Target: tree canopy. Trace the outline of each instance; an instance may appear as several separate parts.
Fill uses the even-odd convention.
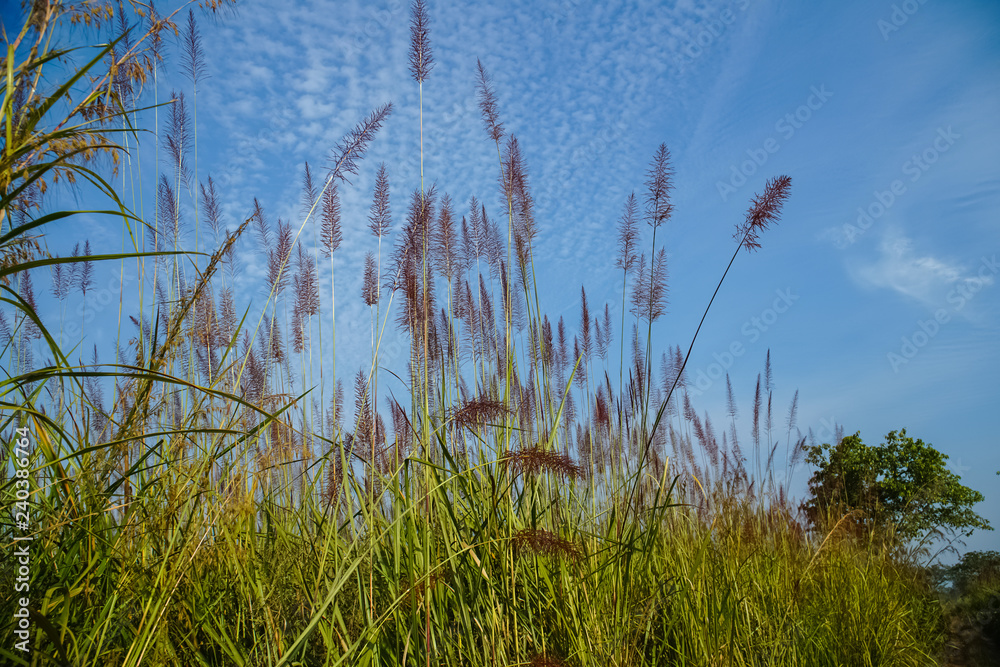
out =
[[[992,530],[987,520],[974,512],[972,507],[985,498],[981,493],[961,484],[961,478],[946,468],[947,456],[922,440],[908,437],[905,429],[889,432],[881,446],[869,446],[862,441],[859,433],[841,439],[837,445],[824,444],[808,447],[806,461],[816,469],[809,481],[809,498],[801,505],[813,527],[819,527],[830,514],[840,515],[853,510],[861,510],[859,520],[863,525],[876,529],[893,525],[901,538],[910,539],[938,530],[969,536],[974,529]]]

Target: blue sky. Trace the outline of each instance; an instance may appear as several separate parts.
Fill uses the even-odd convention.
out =
[[[704,374],[698,406],[721,419],[726,405],[723,366],[733,379],[746,430],[755,379],[770,348],[775,371],[777,415],[783,415],[796,388],[800,391],[798,426],[829,440],[834,421],[872,445],[901,427],[951,456],[952,469],[988,497],[977,509],[1000,529],[1000,450],[996,426],[1000,369],[1000,159],[1000,5],[990,2],[676,2],[512,1],[495,6],[441,0],[429,2],[435,66],[424,86],[425,175],[460,204],[474,194],[498,210],[496,151],[482,127],[475,97],[476,58],[493,74],[503,122],[519,138],[527,163],[540,233],[534,259],[546,312],[578,321],[580,285],[586,286],[592,309],[607,302],[620,315],[621,275],[615,268],[615,225],[630,190],[642,197],[644,174],[658,144],[667,143],[675,168],[674,216],[656,238],[667,247],[670,277],[669,313],[654,327],[654,346],[687,345],[735,244],[732,235],[754,193],[772,176],[791,175],[793,188],[780,223],[765,234],[761,251],[739,256],[706,321],[687,369],[692,379]],[[210,76],[198,97],[200,175],[211,173],[222,189],[229,221],[245,219],[255,196],[272,215],[298,221],[301,164],[323,165],[337,141],[375,106],[392,100],[396,110],[372,146],[352,187],[343,188],[345,239],[338,263],[338,358],[367,357],[367,312],[360,298],[360,266],[373,241],[365,222],[378,162],[388,164],[397,229],[410,192],[419,185],[417,87],[407,72],[409,4],[399,0],[363,2],[247,2],[223,21],[201,20]],[[264,271],[249,247],[244,255],[247,286]],[[968,548],[997,548],[996,532],[972,536]],[[90,237],[114,239],[116,232],[94,221]]]

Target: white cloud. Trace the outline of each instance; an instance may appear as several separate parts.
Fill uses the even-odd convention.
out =
[[[981,276],[972,268],[927,254],[921,254],[915,250],[913,242],[898,231],[889,230],[880,243],[878,259],[865,264],[852,263],[847,266],[853,280],[865,287],[891,289],[932,309],[946,307],[954,294],[965,288],[977,291],[983,287],[993,285],[994,279],[992,275]]]

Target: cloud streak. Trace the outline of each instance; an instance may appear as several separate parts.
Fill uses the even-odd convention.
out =
[[[874,261],[849,263],[850,276],[862,287],[891,290],[907,298],[921,303],[931,309],[941,308],[948,304],[949,296],[963,287],[993,285],[993,275],[982,278],[962,264],[915,251],[913,241],[898,231],[891,231],[886,233],[880,243],[878,257]]]

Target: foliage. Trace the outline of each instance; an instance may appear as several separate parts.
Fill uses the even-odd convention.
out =
[[[951,584],[946,597],[945,611],[952,637],[948,643],[951,662],[973,667],[997,665],[1000,660],[1000,553],[993,551],[972,551],[964,554],[959,562],[949,567],[937,566],[930,569],[940,589],[947,583]]]
[[[841,439],[836,445],[815,445],[808,448],[806,461],[816,469],[809,481],[809,498],[801,505],[813,526],[822,526],[831,514],[837,516],[860,509],[859,524],[877,529],[892,525],[899,536],[905,539],[915,538],[937,530],[970,534],[975,529],[991,529],[988,522],[972,510],[973,505],[983,500],[982,494],[961,484],[959,476],[946,469],[947,456],[921,440],[908,437],[905,429],[887,433],[882,446],[872,447],[862,443],[859,432]]]
[[[949,582],[960,595],[966,594],[977,588],[991,588],[1000,590],[1000,552],[990,550],[986,551],[971,551],[964,554],[956,565],[945,567],[941,566],[934,568],[936,576],[940,583]]]

